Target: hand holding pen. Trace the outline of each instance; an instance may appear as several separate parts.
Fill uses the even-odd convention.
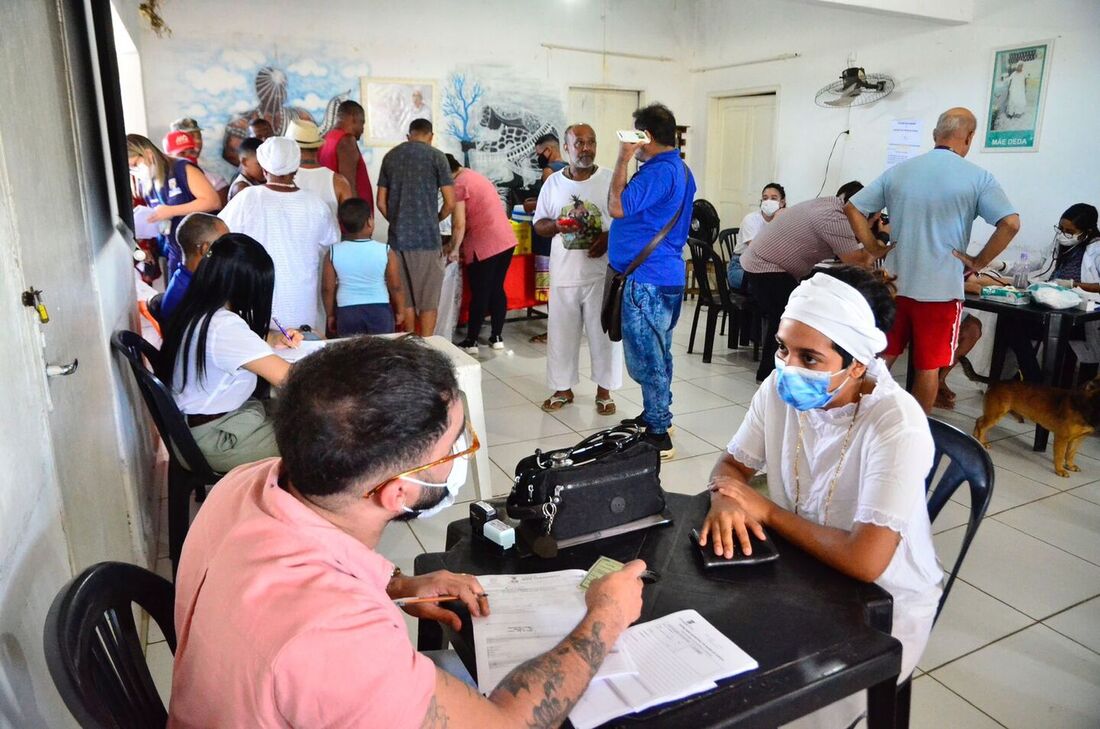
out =
[[[272,317],[272,321],[284,338],[287,347],[292,348],[296,348],[300,345],[304,338],[300,331],[293,329],[288,330],[281,324],[277,318]]]

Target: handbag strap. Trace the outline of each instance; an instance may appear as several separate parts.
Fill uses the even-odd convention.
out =
[[[623,273],[624,278],[629,276],[649,257],[659,244],[668,234],[678,221],[683,209],[683,204],[686,199],[688,189],[687,184],[689,171],[685,163],[682,162],[684,171],[685,187],[684,200],[682,200],[671,220],[662,227],[653,238],[634,259]]]

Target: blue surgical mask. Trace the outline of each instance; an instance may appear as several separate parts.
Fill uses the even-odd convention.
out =
[[[784,402],[799,411],[805,411],[824,407],[830,402],[839,390],[840,386],[830,392],[829,387],[832,378],[846,370],[831,373],[811,370],[799,367],[785,365],[777,356],[775,363],[777,372],[776,381],[777,392]]]
[[[407,506],[403,507],[406,513],[415,515],[409,518],[423,519],[436,515],[454,503],[459,492],[467,480],[468,470],[468,460],[469,456],[452,460],[452,467],[445,483],[436,483],[424,481],[408,476],[403,477],[403,480],[421,485],[422,487],[439,488],[446,488],[447,492],[443,499],[434,506],[423,510],[414,509]],[[466,448],[463,437],[456,447],[456,451]]]

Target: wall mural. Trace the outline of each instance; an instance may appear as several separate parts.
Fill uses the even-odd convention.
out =
[[[212,49],[209,45],[189,44],[183,49],[173,42],[172,59],[180,72],[162,78],[158,85],[162,93],[162,108],[173,109],[169,117],[155,120],[165,125],[172,119],[185,116],[195,118],[203,129],[205,143],[200,163],[227,176],[232,174],[236,158],[236,147],[248,134],[248,123],[259,116],[271,121],[277,134],[281,134],[290,120],[296,118],[312,120],[320,126],[323,134],[334,126],[336,105],[347,98],[359,99],[360,78],[371,75],[369,64],[331,55],[327,46],[259,49]]]
[[[534,142],[543,134],[552,132],[560,136],[565,126],[565,116],[561,100],[552,88],[537,80],[516,75],[510,67],[478,66],[458,69],[452,73],[443,86],[442,115],[446,125],[436,131],[452,138],[457,144],[465,165],[486,175],[502,189],[527,187],[542,177],[534,152]]]

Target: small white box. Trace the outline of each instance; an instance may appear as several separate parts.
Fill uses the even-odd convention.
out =
[[[502,549],[507,549],[512,548],[515,544],[515,529],[499,519],[495,519],[486,523],[483,528],[483,533],[486,538],[502,547]]]

